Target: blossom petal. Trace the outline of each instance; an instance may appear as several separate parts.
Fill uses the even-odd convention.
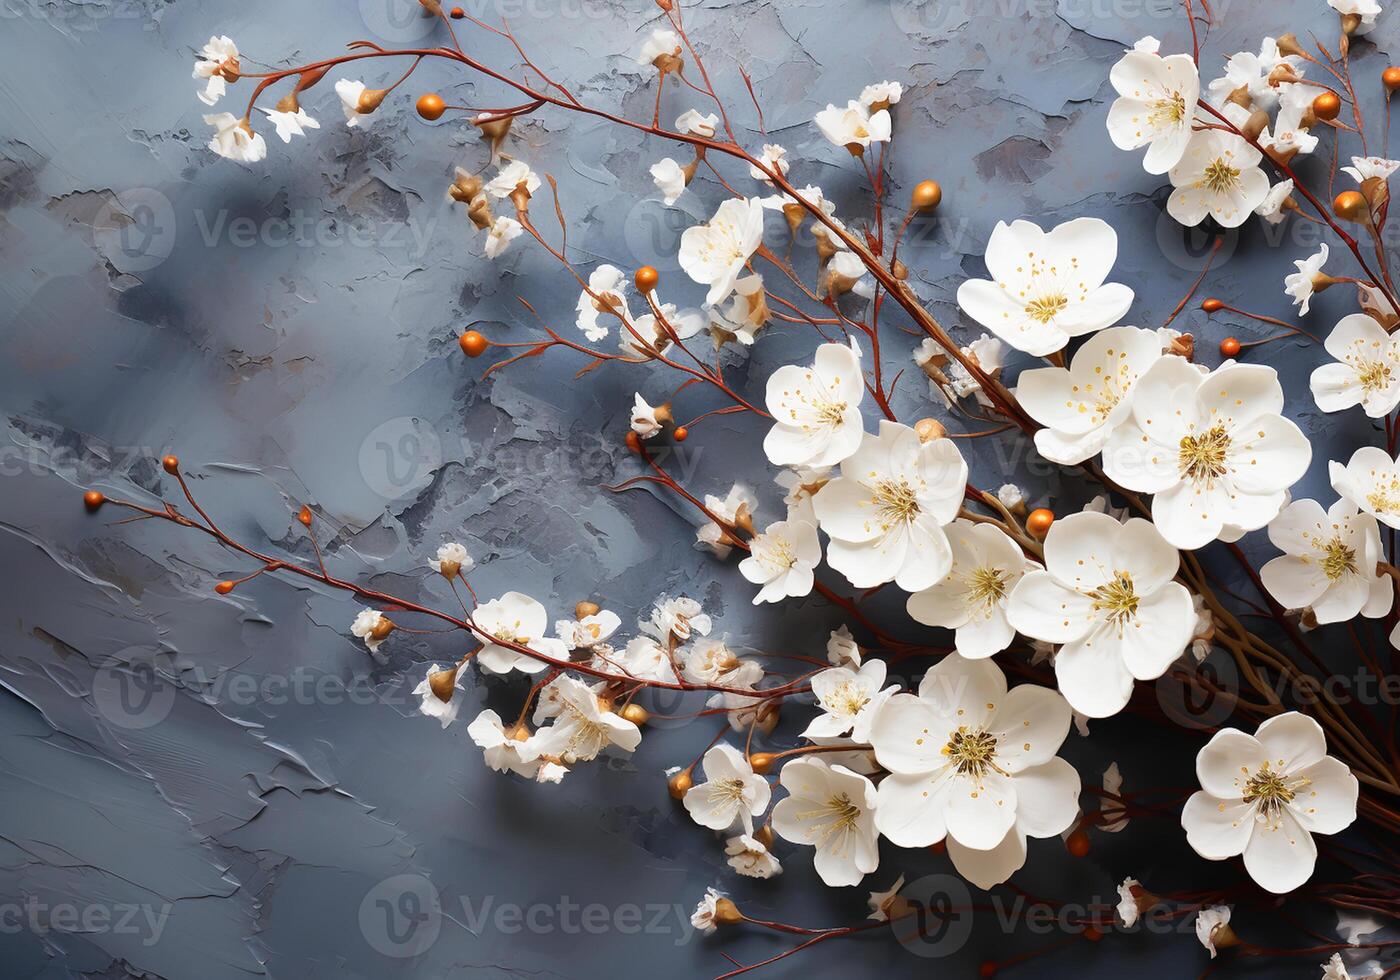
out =
[[[1244,853],[1245,868],[1258,885],[1275,894],[1287,893],[1306,883],[1314,871],[1317,853],[1311,834],[1300,825],[1289,810],[1285,810],[1271,822],[1256,824]]]
[[[1053,757],[1046,762],[1018,773],[1014,778],[1017,794],[1016,828],[1034,838],[1046,838],[1059,835],[1073,824],[1079,813],[1080,776],[1073,766],[1064,759]]]
[[[1243,853],[1248,844],[1255,825],[1252,807],[1239,800],[1222,800],[1205,791],[1197,791],[1187,801],[1181,817],[1189,845],[1200,855],[1209,860],[1223,860]]]

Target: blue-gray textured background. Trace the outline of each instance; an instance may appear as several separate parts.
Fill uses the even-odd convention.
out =
[[[802,849],[782,848],[787,873],[770,883],[736,878],[715,841],[666,797],[663,768],[693,759],[715,730],[712,722],[657,725],[633,757],[583,767],[558,787],[535,787],[488,772],[464,731],[480,701],[511,711],[519,685],[470,683],[464,718],[446,731],[410,710],[424,663],[460,652],[451,637],[394,637],[379,665],[347,633],[357,605],[341,593],[267,576],[218,598],[212,584],[253,569],[208,541],[156,521],[116,526],[117,512],[85,515],[78,495],[88,486],[129,497],[173,488],[155,458],[178,451],[204,504],[236,538],[309,557],[293,511],[307,501],[324,514],[332,569],[386,591],[452,604],[423,562],[443,539],[460,537],[483,564],[472,579],[482,597],[519,588],[563,613],[590,596],[632,620],[659,590],[698,596],[737,647],[817,655],[839,615],[816,599],[755,611],[739,574],[693,548],[693,516],[647,493],[615,496],[598,487],[635,471],[620,446],[634,389],[658,402],[675,384],[651,369],[604,369],[574,381],[580,359],[555,352],[485,381],[455,343],[467,323],[512,342],[539,336],[516,296],[568,333],[577,289],[554,261],[522,240],[494,265],[443,190],[455,165],[481,169],[486,151],[457,119],[425,124],[411,112],[411,95],[432,88],[469,105],[510,102],[501,88],[430,63],[366,131],[346,129],[328,79],[304,101],[324,128],[248,168],[212,156],[189,72],[194,52],[212,32],[234,36],[249,67],[326,56],[358,37],[393,46],[435,42],[409,0],[0,0],[0,407],[2,411],[0,744],[0,976],[170,978],[707,975],[779,952],[788,940],[752,933],[693,938],[684,919],[705,887],[717,883],[751,912],[820,926],[860,920],[866,889],[821,888]],[[1130,322],[1159,326],[1199,271],[1203,244],[1162,216],[1165,183],[1110,146],[1104,127],[1110,65],[1143,33],[1189,51],[1186,18],[1170,0],[712,0],[686,9],[687,23],[753,146],[762,141],[735,65],[751,73],[771,138],[789,147],[796,179],[821,183],[849,221],[867,206],[848,155],[821,142],[810,116],[882,77],[904,82],[891,165],[897,203],[921,177],[941,180],[946,202],[905,253],[921,294],[960,339],[971,340],[951,301],[998,219],[1103,216],[1121,235],[1116,278],[1139,293]],[[658,266],[668,300],[699,301],[673,260],[680,231],[723,198],[704,173],[673,212],[661,207],[646,171],[672,145],[549,110],[515,129],[511,151],[558,178],[576,261]],[[645,0],[477,0],[471,12],[510,21],[535,58],[588,102],[649,118],[655,78],[631,57],[659,15]],[[1190,855],[1171,814],[1114,836],[1095,832],[1091,858],[1076,862],[1057,841],[1037,842],[1017,883],[1033,894],[1109,904],[1125,874],[1166,891],[1235,877]],[[980,960],[1067,941],[1052,925],[1004,929],[1016,895],[1000,891],[1005,910],[978,912],[930,959],[908,952],[881,930],[784,961],[772,975],[971,975]],[[1065,749],[1090,784],[1116,759],[1130,788],[1188,785],[1200,733],[1156,728],[1120,716]],[[1188,932],[1081,941],[1012,975],[1194,977],[1206,956]],[[1289,317],[1280,279],[1319,236],[1302,224],[1283,233],[1231,235],[1206,289],[1249,309]],[[782,511],[754,422],[721,418],[702,425],[676,461],[694,488],[721,494],[737,478],[761,494],[760,524]],[[1202,73],[1214,78],[1225,54],[1287,30],[1334,40],[1337,22],[1322,0],[1217,0]],[[1330,502],[1324,463],[1376,438],[1362,417],[1319,418],[1305,388],[1320,353],[1296,342],[1253,351],[1281,369],[1293,416],[1319,447],[1305,492]],[[1021,444],[970,444],[974,482],[1021,481],[1036,502],[1072,508],[1087,491],[1074,475],[1053,473]],[[886,349],[904,418],[939,413],[906,357],[917,342],[887,313]],[[811,333],[774,326],[732,375],[752,394],[775,365],[807,356]],[[888,850],[868,887],[949,871],[946,858]],[[1393,35],[1386,20],[1356,56],[1377,132],[1376,78]],[[1176,325],[1197,332],[1206,364],[1222,336],[1260,330],[1191,312]],[[1232,965],[1229,975],[1317,976],[1313,959],[1283,966]],[[520,73],[512,51],[466,28],[474,54]],[[1308,323],[1321,332],[1352,307],[1336,293],[1320,298]],[[1241,932],[1268,935],[1277,917],[1241,909]],[[908,624],[896,603],[875,604],[902,634],[941,640]],[[662,119],[702,102],[672,88]],[[696,392],[681,398],[697,412],[716,403]]]

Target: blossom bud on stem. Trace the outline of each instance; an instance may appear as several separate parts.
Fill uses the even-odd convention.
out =
[[[388,90],[382,89],[367,89],[360,94],[357,104],[357,113],[362,114],[370,114],[378,109],[388,94]]]
[[[667,782],[669,794],[676,800],[682,799],[686,793],[694,784],[691,767],[675,773],[669,777]]]
[[[455,665],[447,669],[431,672],[428,677],[429,687],[435,697],[444,703],[448,703],[451,701],[459,667]]]
[[[938,421],[931,418],[925,418],[917,421],[914,427],[916,433],[921,443],[928,443],[946,437],[946,428]]]

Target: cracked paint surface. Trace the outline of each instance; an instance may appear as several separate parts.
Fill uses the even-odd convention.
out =
[[[357,603],[314,583],[260,578],[221,598],[212,584],[252,570],[234,555],[173,527],[85,515],[78,497],[89,486],[127,497],[173,487],[156,460],[178,451],[202,503],[236,539],[313,561],[293,512],[306,501],[325,515],[322,540],[335,574],[426,603],[456,603],[424,563],[443,539],[461,539],[480,563],[472,582],[483,598],[514,588],[542,599],[557,617],[589,597],[633,620],[659,591],[699,597],[736,647],[819,656],[837,612],[816,599],[755,611],[740,575],[694,548],[694,518],[668,499],[599,489],[635,473],[622,445],[633,390],[662,401],[675,383],[651,370],[602,369],[577,380],[578,359],[553,352],[484,381],[456,346],[466,324],[507,342],[540,336],[517,296],[567,334],[577,291],[563,270],[522,239],[494,265],[443,191],[455,165],[481,169],[487,150],[451,116],[427,125],[398,97],[369,130],[346,131],[328,82],[305,101],[324,128],[249,169],[212,157],[188,66],[211,32],[234,36],[251,65],[323,56],[358,38],[409,46],[429,36],[408,1],[0,0],[0,344],[0,567],[6,568],[0,680],[0,910],[0,976],[9,977],[593,977],[667,970],[695,977],[724,971],[719,942],[692,935],[687,916],[706,886],[717,884],[753,914],[824,926],[863,918],[865,889],[822,889],[801,849],[781,849],[788,872],[770,883],[736,878],[715,841],[667,798],[662,770],[698,755],[714,732],[710,722],[658,722],[633,757],[582,767],[559,787],[535,787],[488,772],[464,731],[479,703],[512,712],[524,688],[472,677],[463,719],[446,731],[413,713],[411,690],[430,662],[458,655],[450,636],[396,636],[377,663],[348,634]],[[997,220],[1103,216],[1121,235],[1116,278],[1138,292],[1130,323],[1160,325],[1200,271],[1204,246],[1164,216],[1165,185],[1107,141],[1108,67],[1143,33],[1189,51],[1186,18],[1167,0],[957,3],[932,0],[706,2],[685,15],[741,127],[755,123],[734,63],[750,71],[771,139],[788,146],[798,183],[818,182],[848,220],[868,204],[847,156],[821,142],[811,115],[884,77],[904,82],[891,167],[897,198],[930,175],[945,188],[939,220],[918,224],[905,256],[921,295],[961,341],[974,339],[952,302]],[[681,230],[712,212],[724,190],[704,172],[673,210],[660,205],[646,169],[675,147],[591,120],[543,111],[512,136],[512,151],[557,177],[577,262],[657,266],[668,300],[699,302],[674,260]],[[592,104],[647,119],[655,84],[631,59],[658,13],[643,0],[497,0],[471,9],[492,20],[504,13],[537,60]],[[1228,878],[1228,870],[1194,859],[1171,820],[1096,837],[1093,856],[1076,862],[1055,842],[1037,842],[1017,883],[1031,893],[1109,905],[1124,874],[1182,889]],[[784,961],[775,976],[820,969],[965,975],[982,959],[1049,944],[1045,933],[1004,937],[999,915],[977,914],[965,939],[924,959],[880,933]],[[783,510],[753,421],[712,418],[667,462],[693,489],[722,495],[736,479],[759,492],[761,524]],[[1200,740],[1116,719],[1065,748],[1089,785],[1115,759],[1133,785],[1186,783]],[[1306,225],[1281,237],[1254,228],[1230,237],[1206,290],[1289,319],[1280,279],[1315,242]],[[1360,415],[1319,416],[1305,384],[1322,352],[1286,342],[1265,349],[1318,453],[1297,495],[1330,500],[1324,467],[1374,438]],[[1045,977],[1190,975],[1202,967],[1194,937],[1185,931],[1081,946],[1032,967]],[[1321,0],[1217,1],[1202,74],[1267,33],[1331,36],[1336,22]],[[1089,491],[1015,441],[969,447],[974,483],[1027,485],[1032,503],[1073,508]],[[811,336],[773,327],[730,375],[753,398],[775,366],[807,357]],[[412,85],[469,105],[503,105],[502,90],[427,64]],[[887,849],[869,888],[950,871],[946,858]],[[1194,313],[1176,324],[1196,332],[1207,364],[1222,336],[1261,333]],[[1358,75],[1387,65],[1393,16],[1357,49]],[[902,418],[930,412],[925,383],[908,370],[894,403]],[[718,938],[742,962],[765,958],[783,946],[750,934]],[[1331,293],[1318,299],[1308,325],[1325,331],[1349,306]],[[898,371],[916,343],[890,321],[886,355]],[[890,596],[872,606],[910,636],[921,635]],[[488,64],[516,66],[519,58],[489,39],[479,49]],[[686,714],[702,697],[649,700],[659,713]],[[700,103],[672,89],[662,118]],[[789,745],[802,724],[790,711],[776,739]],[[1312,963],[1280,966],[1272,976],[1315,976]]]

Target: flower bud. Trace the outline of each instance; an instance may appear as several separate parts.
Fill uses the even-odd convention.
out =
[[[921,443],[928,443],[946,437],[946,428],[937,420],[930,418],[923,418],[916,422],[914,428]]]
[[[641,706],[634,703],[629,703],[621,710],[620,715],[623,719],[632,723],[640,727],[645,724],[649,720],[650,716],[649,712]]]
[[[381,615],[375,626],[370,632],[370,637],[376,641],[382,641],[388,637],[395,627],[395,624],[389,619]]]
[[[477,230],[488,230],[494,222],[488,198],[482,193],[473,198],[468,206],[467,215]]]
[[[670,776],[667,782],[669,794],[676,800],[682,799],[686,793],[694,784],[691,769],[683,769]]]
[[[596,615],[601,611],[601,607],[597,604],[590,601],[581,601],[576,603],[575,612],[576,618],[580,620]]]
[[[749,758],[750,764],[755,773],[763,775],[769,774],[777,760],[773,753],[754,753]]]
[[[942,191],[940,185],[934,180],[924,180],[915,186],[911,194],[911,208],[916,211],[923,212],[931,212],[939,207],[942,197]]]
[[[450,703],[456,683],[458,667],[454,666],[444,670],[431,672],[428,677],[429,687],[435,697],[444,703]]]
[[[481,134],[480,138],[490,146],[493,162],[499,155],[499,151],[509,132],[513,121],[513,116],[492,117],[483,113],[473,120],[473,124],[477,126]]]
[[[370,114],[377,110],[388,95],[388,91],[383,89],[366,89],[360,95],[357,104],[357,112],[361,114]]]
[[[1276,42],[1279,52],[1283,55],[1301,57],[1308,57],[1307,52],[1300,46],[1294,33],[1290,32],[1277,38]]]
[[[84,503],[86,508],[90,511],[95,511],[99,509],[105,501],[105,497],[100,491],[90,490],[84,493]]]
[[[743,916],[733,901],[724,897],[717,899],[714,918],[715,922],[721,924],[735,924],[743,921]]]

